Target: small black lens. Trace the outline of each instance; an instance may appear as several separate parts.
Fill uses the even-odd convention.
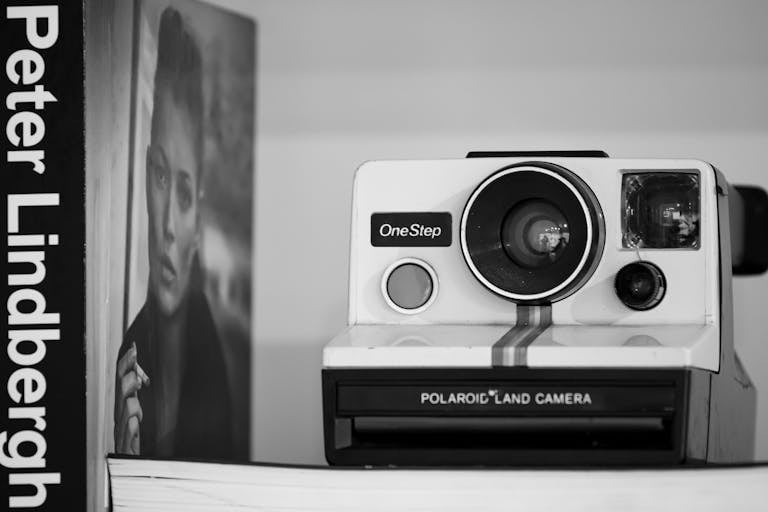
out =
[[[539,199],[532,199],[523,201],[514,206],[507,215],[501,227],[501,242],[506,253],[513,261],[522,267],[532,269],[541,269],[550,265],[559,259],[567,247],[570,237],[567,220],[561,211],[550,202]]]
[[[637,310],[648,310],[659,304],[663,298],[666,290],[666,280],[661,270],[654,264],[644,261],[627,264],[616,274],[615,285],[616,293],[619,298],[627,307]]]
[[[654,290],[654,285],[653,276],[646,273],[641,274],[635,274],[631,276],[629,287],[629,292],[634,299],[641,301],[649,300]]]

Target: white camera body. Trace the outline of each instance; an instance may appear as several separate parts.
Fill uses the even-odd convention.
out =
[[[727,182],[710,163],[687,159],[615,159],[584,152],[564,153],[528,152],[445,160],[364,162],[355,175],[352,207],[348,327],[323,349],[326,455],[333,464],[561,464],[577,460],[599,463],[726,461],[749,456],[754,425],[730,426],[714,416],[738,407],[754,416],[754,391],[736,359],[732,341],[731,249]],[[573,443],[542,457],[540,431],[572,435]],[[627,408],[622,396],[641,401],[667,385],[668,398]],[[479,432],[492,432],[500,441],[466,445]],[[727,432],[735,440],[722,448],[714,438]],[[616,419],[637,418],[637,424],[620,426]],[[634,444],[616,440],[638,433]]]
[[[590,279],[570,296],[551,305],[552,329],[527,349],[527,366],[539,367],[695,367],[717,371],[719,366],[719,260],[715,171],[708,163],[694,160],[671,160],[587,158],[554,158],[547,161],[567,167],[589,184],[604,210],[606,237],[602,258]],[[517,321],[516,303],[489,291],[469,270],[460,247],[462,213],[471,194],[488,175],[506,166],[532,160],[528,158],[473,158],[465,159],[420,161],[376,161],[364,163],[358,170],[354,182],[349,292],[349,329],[323,350],[325,367],[491,366],[493,344]],[[702,246],[699,250],[640,249],[639,256],[657,263],[667,276],[668,288],[664,301],[650,311],[634,311],[621,304],[614,291],[614,278],[620,267],[638,259],[638,250],[623,248],[620,221],[621,176],[625,171],[660,170],[667,172],[696,170],[701,178]],[[449,212],[453,220],[450,247],[375,247],[371,245],[371,215],[380,212]],[[422,260],[434,270],[438,284],[433,303],[418,314],[405,314],[392,308],[381,285],[388,267],[407,258]],[[429,356],[422,347],[403,347],[401,341],[416,337],[424,338]],[[627,346],[628,341],[639,335],[647,335],[659,342]],[[455,336],[446,334],[445,325],[460,326]]]

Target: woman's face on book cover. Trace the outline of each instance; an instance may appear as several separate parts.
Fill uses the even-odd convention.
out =
[[[149,287],[162,313],[172,315],[177,311],[188,292],[191,271],[198,244],[198,153],[195,144],[195,123],[188,111],[174,100],[171,92],[162,92],[157,97],[153,115],[151,142],[147,155],[146,182],[148,217]]]

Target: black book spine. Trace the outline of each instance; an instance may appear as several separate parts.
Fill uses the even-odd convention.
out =
[[[75,0],[47,0],[43,2],[7,0],[1,9],[2,87],[2,169],[0,173],[0,225],[4,231],[0,237],[4,310],[0,317],[4,346],[0,352],[0,417],[0,510],[86,510],[85,292],[84,271],[85,243],[84,85],[83,3]]]

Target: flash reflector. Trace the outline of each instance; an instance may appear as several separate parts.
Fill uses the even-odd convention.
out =
[[[624,173],[622,181],[622,243],[624,248],[679,249],[698,249],[700,245],[700,206],[699,175],[697,171],[677,172],[636,172]]]

